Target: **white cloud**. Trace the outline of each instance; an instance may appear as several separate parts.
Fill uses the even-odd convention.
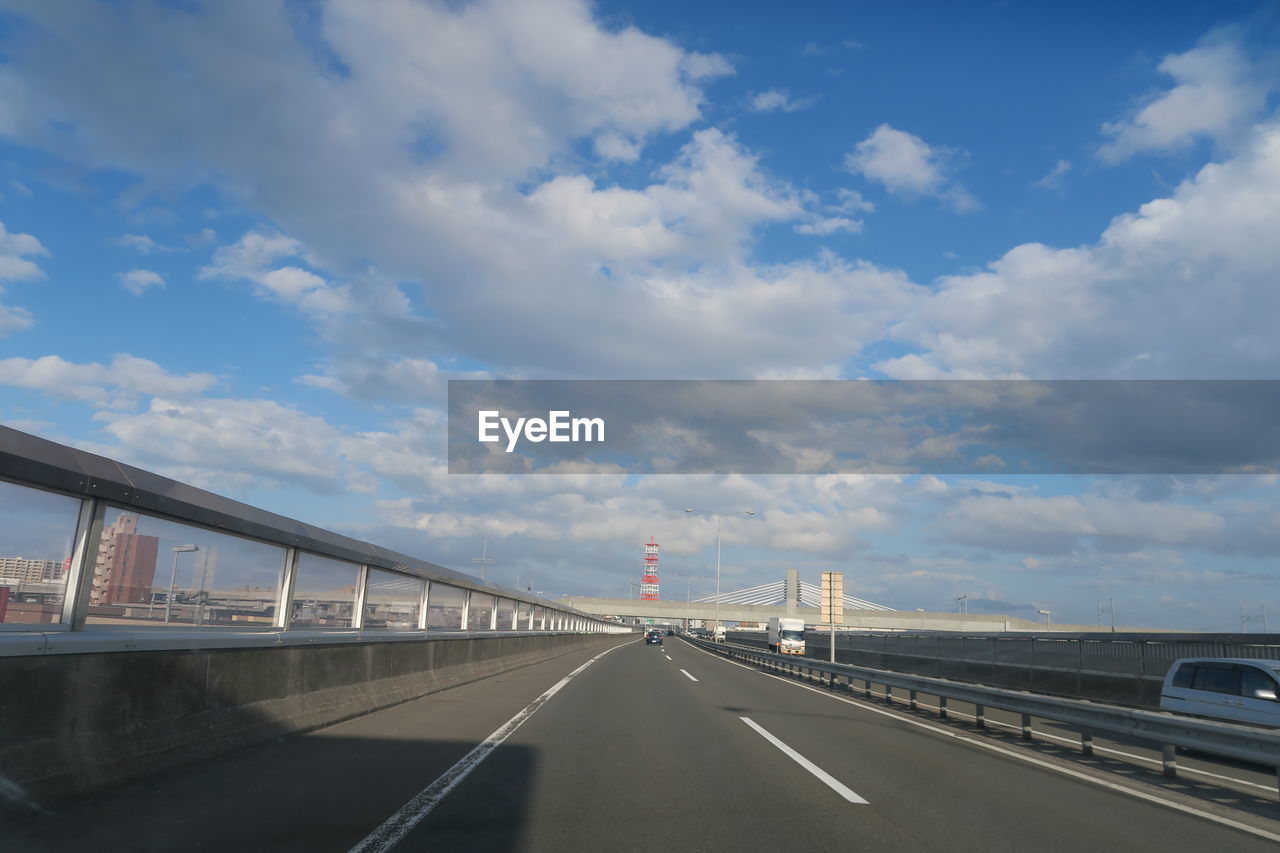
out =
[[[364,360],[349,358],[334,363],[324,373],[304,375],[299,381],[309,386],[327,389],[356,399],[399,402],[423,405],[429,403],[442,404],[448,379],[476,379],[491,378],[491,374],[481,371],[451,371],[443,369],[430,359],[403,357],[391,359],[374,359]]]
[[[122,236],[115,241],[118,245],[135,249],[143,254],[149,254],[161,248],[159,244],[152,238],[146,235],[128,234]]]
[[[34,319],[30,312],[20,307],[11,307],[0,304],[0,338],[4,338],[13,333],[31,327],[34,323]],[[0,287],[0,296],[4,291]]]
[[[125,354],[115,355],[109,366],[96,363],[81,364],[69,362],[54,354],[34,359],[16,357],[0,360],[0,384],[39,390],[54,397],[79,400],[101,408],[123,408],[135,405],[140,396],[162,396],[181,399],[202,393],[217,384],[216,378],[208,374],[198,373],[174,376],[152,361]]]
[[[233,480],[242,488],[256,483],[277,487],[287,484],[300,485],[321,493],[333,493],[342,489],[349,470],[340,453],[344,435],[324,420],[268,400],[212,399],[174,400],[156,396],[141,413],[104,412],[96,416],[123,456],[133,463],[203,485],[212,476],[240,475]]]
[[[44,277],[44,273],[30,257],[48,256],[48,250],[31,234],[9,232],[4,224],[0,222],[0,282],[37,280]],[[0,304],[0,340],[11,334],[31,327],[35,323],[32,314],[24,308]],[[0,286],[0,297],[6,293],[4,287]]]
[[[146,186],[184,186],[213,172],[280,233],[262,227],[217,250],[202,277],[251,281],[260,296],[298,306],[329,341],[357,340],[388,358],[429,358],[446,351],[522,375],[750,375],[824,369],[884,332],[885,305],[900,304],[905,278],[868,265],[821,258],[774,269],[753,264],[749,241],[761,226],[789,222],[823,234],[857,229],[855,211],[808,211],[809,198],[761,169],[755,155],[719,129],[693,131],[646,187],[612,186],[594,159],[631,161],[654,135],[687,130],[700,116],[700,80],[730,70],[728,63],[628,29],[607,31],[580,2],[482,2],[460,6],[339,1],[327,6],[317,34],[351,74],[317,74],[313,54],[300,45],[280,7],[267,3],[131,17],[109,7],[77,7],[75,27],[37,7],[13,58],[36,97],[19,102],[40,119],[20,125],[22,139],[90,166],[110,166],[146,176]],[[191,102],[234,105],[240,119],[233,128],[210,111],[188,111]],[[165,70],[175,50],[188,69],[180,85]],[[52,136],[42,131],[53,113],[75,132]],[[545,335],[549,327],[575,329],[574,335]],[[264,91],[289,92],[288,100],[262,97]],[[123,51],[135,59],[126,65],[113,60]]]
[[[258,285],[258,293],[298,307],[314,317],[326,319],[350,313],[355,310],[351,287],[347,285],[334,285],[315,273],[292,265],[274,266],[285,258],[312,258],[299,241],[282,235],[250,231],[234,244],[221,247],[214,253],[213,262],[201,269],[198,275],[200,279],[244,279]]]
[[[803,234],[823,236],[841,232],[858,233],[863,229],[864,223],[860,220],[853,220],[846,217],[822,217],[810,222],[795,226],[795,232]]]
[[[3,223],[0,223],[0,282],[31,280],[41,278],[44,274],[30,258],[49,255],[48,251],[37,238],[29,234],[9,232]]]
[[[1060,158],[1049,172],[1037,180],[1033,182],[1032,186],[1043,189],[1056,189],[1062,185],[1062,179],[1071,168],[1071,162]]]
[[[855,40],[843,40],[836,44],[820,44],[813,42],[806,43],[801,50],[801,57],[809,57],[828,56],[846,50],[861,50],[865,45]]]
[[[46,256],[48,252],[38,239],[29,234],[9,232],[2,222],[0,225],[0,254],[12,256]]]
[[[1103,132],[1111,139],[1099,149],[1099,155],[1105,162],[1118,163],[1142,151],[1165,151],[1184,147],[1201,136],[1220,140],[1237,134],[1266,107],[1268,93],[1274,88],[1274,83],[1266,81],[1253,65],[1230,29],[1213,32],[1196,47],[1182,54],[1171,54],[1163,59],[1157,68],[1176,82],[1174,87],[1153,97],[1132,115],[1122,120],[1103,124]]]
[[[1043,497],[1022,494],[1009,496],[984,495],[963,499],[939,518],[939,537],[944,541],[1021,554],[1066,554],[1082,547],[1083,541],[1093,542],[1099,550],[1124,552],[1145,546],[1212,546],[1225,526],[1225,519],[1216,513],[1186,505],[1110,499],[1092,495]]]
[[[1204,167],[1169,196],[1146,203],[1135,213],[1117,217],[1094,245],[1065,249],[1030,243],[1013,248],[981,272],[945,277],[898,322],[892,336],[921,348],[922,352],[885,361],[876,366],[900,378],[1029,376],[1039,378],[1274,378],[1280,347],[1270,319],[1280,313],[1280,292],[1275,287],[1275,270],[1280,269],[1280,247],[1272,233],[1280,215],[1280,123],[1259,125],[1236,157]]]
[[[495,0],[452,9],[405,2],[385,3],[375,12],[357,0],[341,0],[325,10],[325,34],[340,57],[360,70],[360,88],[369,105],[394,126],[431,126],[445,147],[440,156],[454,175],[486,176],[518,175],[542,164],[572,140],[612,133],[642,146],[647,135],[685,127],[698,117],[702,94],[691,84],[731,72],[728,62],[714,55],[686,53],[668,42],[630,28],[608,32],[593,19],[590,6],[577,0],[556,0],[535,4]]]
[[[958,153],[951,150],[932,147],[918,136],[881,124],[868,138],[857,144],[845,159],[845,167],[850,171],[882,183],[890,193],[939,198],[959,213],[977,209],[978,203],[962,185],[952,179],[948,173]]]
[[[147,289],[154,287],[165,287],[165,282],[162,276],[154,271],[141,269],[133,269],[127,272],[118,274],[118,278],[125,289],[136,296],[142,295]]]
[[[681,70],[692,81],[710,80],[718,77],[731,75],[736,72],[730,61],[721,55],[690,52],[685,55],[681,61]]]
[[[159,253],[179,252],[183,249],[161,245],[148,235],[132,234],[125,234],[114,241],[116,245],[134,249],[143,255]]]
[[[299,241],[283,235],[250,231],[234,244],[221,247],[214,253],[213,262],[200,271],[200,278],[254,278],[262,274],[264,269],[283,259],[292,257],[307,258],[307,252]]]
[[[875,208],[873,203],[863,198],[859,192],[846,188],[839,188],[836,192],[838,201],[833,209],[845,213],[873,212]]]
[[[825,216],[815,211],[809,213],[808,221],[797,225],[794,230],[798,233],[822,236],[840,232],[860,233],[864,226],[864,220],[853,218],[855,215],[874,211],[874,204],[863,198],[859,192],[846,188],[837,188],[836,193],[837,203],[822,206],[821,210],[835,215]]]
[[[786,89],[775,88],[753,95],[750,102],[751,111],[761,113],[778,111],[787,112],[793,112],[810,107],[818,101],[817,97],[811,96],[794,100]]]
[[[641,151],[640,145],[634,140],[617,133],[605,133],[600,135],[595,139],[594,146],[596,152],[602,159],[626,162],[633,162],[639,158]]]

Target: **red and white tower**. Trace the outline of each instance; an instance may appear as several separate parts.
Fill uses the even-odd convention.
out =
[[[644,545],[645,550],[642,581],[640,585],[640,600],[659,600],[658,559],[658,544],[651,538],[650,542]]]

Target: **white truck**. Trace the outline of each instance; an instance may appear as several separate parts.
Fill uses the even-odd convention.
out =
[[[774,617],[770,619],[768,630],[768,646],[770,651],[776,653],[801,655],[805,654],[805,628],[803,619],[797,618]]]

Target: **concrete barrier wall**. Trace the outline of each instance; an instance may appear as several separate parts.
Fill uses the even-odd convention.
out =
[[[31,800],[43,803],[92,791],[283,735],[317,728],[424,695],[582,649],[605,648],[634,638],[625,635],[513,633],[480,638],[444,636],[417,641],[376,642],[284,647],[42,655],[0,657],[0,779],[21,785]]]

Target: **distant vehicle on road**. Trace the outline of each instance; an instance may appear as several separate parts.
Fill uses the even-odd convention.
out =
[[[1184,714],[1280,728],[1280,660],[1191,658],[1174,661],[1162,687],[1160,705],[1161,709]]]
[[[646,631],[645,640],[646,645],[653,644],[662,645],[663,641],[661,633],[655,630]]]
[[[711,637],[713,642],[722,643],[727,641],[727,632],[725,626],[717,626],[712,630]]]
[[[803,619],[798,618],[772,617],[768,626],[768,647],[771,652],[784,654],[805,655],[805,628]]]

